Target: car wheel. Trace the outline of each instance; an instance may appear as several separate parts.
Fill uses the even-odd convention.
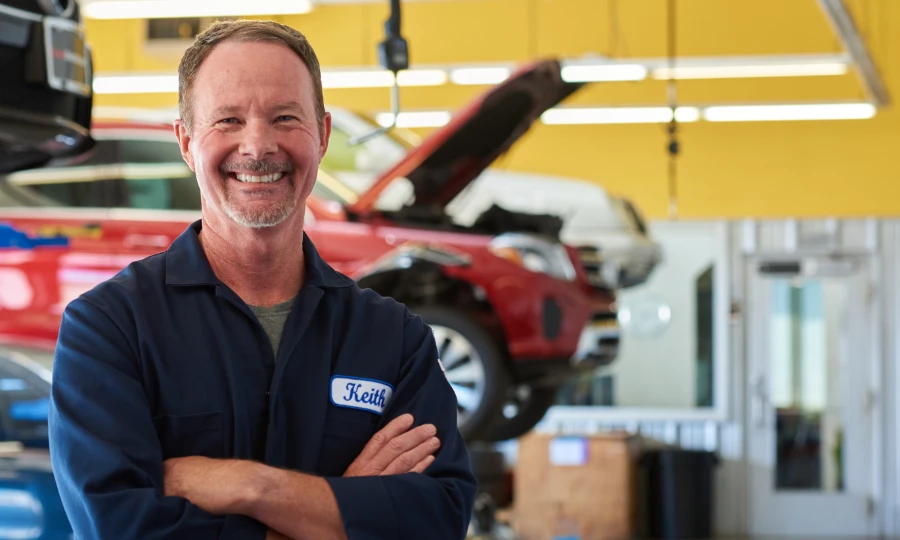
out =
[[[548,409],[556,403],[558,391],[558,386],[546,386],[534,387],[527,385],[519,385],[511,387],[501,413],[497,418],[486,436],[484,440],[496,442],[520,437],[532,429],[545,415]]]
[[[424,307],[411,310],[420,316],[432,329],[445,374],[457,397],[457,421],[459,430],[466,441],[477,441],[484,435],[502,408],[509,379],[504,355],[495,340],[485,329],[463,313],[452,309],[433,307]]]

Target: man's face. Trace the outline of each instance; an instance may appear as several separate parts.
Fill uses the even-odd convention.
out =
[[[313,86],[309,72],[302,60],[285,45],[265,42],[257,43],[226,42],[216,46],[201,65],[190,96],[193,104],[193,128],[189,134],[180,122],[176,124],[176,133],[186,162],[196,174],[203,199],[204,216],[227,217],[241,226],[253,228],[273,227],[293,217],[302,223],[305,202],[315,183],[319,164],[325,152],[330,131],[330,117],[326,115],[323,137],[319,135]]]

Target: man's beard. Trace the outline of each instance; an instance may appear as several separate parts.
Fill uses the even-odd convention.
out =
[[[225,178],[224,185],[223,209],[228,217],[241,226],[258,229],[277,226],[293,214],[296,209],[295,185],[291,173],[295,169],[290,162],[276,162],[268,160],[247,160],[238,162],[234,161],[223,163],[220,167],[220,171]],[[288,193],[284,198],[266,207],[252,209],[243,207],[232,198],[228,174],[237,171],[265,174],[283,173],[289,185]]]

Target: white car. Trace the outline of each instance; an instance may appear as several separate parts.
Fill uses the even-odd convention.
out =
[[[603,283],[595,284],[612,288],[629,287],[645,282],[661,258],[661,247],[649,237],[642,217],[629,200],[609,195],[600,185],[588,181],[488,168],[447,206],[446,212],[457,224],[469,226],[490,207],[495,204],[513,212],[554,215],[564,219],[560,235],[562,242],[581,248],[584,262],[590,265],[592,257],[602,268]],[[329,107],[333,121],[331,144],[321,167],[360,193],[366,191],[379,175],[394,165],[413,147],[419,144],[415,134],[397,128],[358,144],[351,144],[351,140],[381,127],[367,117],[344,109]],[[403,206],[412,193],[411,185],[397,182],[385,191],[378,203],[380,209],[395,210]]]

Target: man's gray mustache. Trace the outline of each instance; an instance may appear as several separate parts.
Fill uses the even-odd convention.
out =
[[[249,160],[240,162],[231,162],[225,163],[220,166],[220,171],[224,173],[231,173],[244,172],[264,174],[271,174],[281,172],[292,172],[294,168],[291,162],[278,162],[267,160]]]

